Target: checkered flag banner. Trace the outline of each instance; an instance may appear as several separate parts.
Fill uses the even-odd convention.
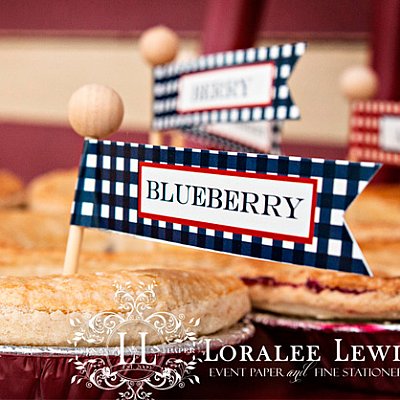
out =
[[[351,112],[350,127],[349,155],[352,160],[363,160],[381,162],[391,165],[400,166],[400,102],[390,101],[357,101],[352,106]]]
[[[155,67],[153,73],[154,77],[153,126],[154,130],[165,130],[177,128],[186,128],[210,124],[299,119],[300,115],[298,107],[292,101],[287,81],[298,59],[305,51],[306,43],[301,43],[278,45],[270,47],[251,48],[246,50],[233,51],[202,56],[191,62],[174,63]]]
[[[204,249],[281,262],[363,274],[370,273],[359,247],[349,231],[343,218],[345,210],[366,185],[379,168],[379,164],[280,156],[251,153],[241,153],[125,143],[89,139],[85,142],[72,212],[71,224],[122,232]]]

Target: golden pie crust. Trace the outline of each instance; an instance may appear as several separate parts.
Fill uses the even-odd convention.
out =
[[[236,277],[221,277],[211,274],[201,274],[190,271],[168,269],[145,269],[136,271],[130,270],[123,270],[112,272],[89,273],[71,276],[53,275],[38,277],[29,276],[23,277],[0,276],[0,340],[0,344],[63,346],[68,346],[74,335],[74,330],[70,323],[71,318],[87,318],[101,312],[121,312],[114,299],[115,289],[113,285],[117,283],[125,286],[129,281],[133,294],[138,287],[155,282],[156,305],[146,312],[151,313],[159,311],[172,313],[176,316],[184,315],[186,321],[200,318],[200,324],[192,330],[199,335],[207,335],[234,324],[250,310],[250,303],[247,287]]]
[[[42,175],[32,180],[27,188],[27,200],[29,209],[37,212],[49,214],[69,214],[70,212],[74,196],[75,187],[77,180],[78,173],[77,169],[63,170],[55,170]]]
[[[57,249],[64,250],[67,242],[70,218],[68,213],[53,215],[45,213],[33,212],[28,210],[12,209],[7,210],[0,210],[0,247],[16,247],[28,249]],[[110,246],[110,233],[99,230],[91,229],[86,229],[83,244],[83,249],[91,251],[107,251]]]
[[[345,214],[345,218],[350,228],[358,242],[362,245],[378,241],[387,242],[400,241],[400,184],[377,184],[367,186],[361,194],[350,206]]]
[[[353,274],[336,272],[283,264],[265,262],[264,265],[256,265],[248,266],[243,274],[243,280],[249,287],[253,307],[262,310],[303,317],[310,317],[321,319],[395,320],[400,318],[400,278],[369,277]]]
[[[16,175],[9,171],[0,168],[0,209],[3,208],[14,207],[24,205],[25,199],[24,186],[22,182]]]

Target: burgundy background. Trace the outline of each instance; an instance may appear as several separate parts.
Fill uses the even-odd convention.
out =
[[[379,86],[376,98],[382,100],[400,100],[400,80],[399,76],[400,66],[400,1],[396,0],[384,0],[383,2],[375,1],[373,9],[374,15],[373,33],[371,43],[373,51],[372,56],[372,65],[379,78]]]
[[[123,34],[137,34],[154,25],[162,23],[167,25],[181,34],[198,33],[210,28],[209,20],[218,8],[225,12],[217,23],[222,33],[240,9],[241,14],[254,12],[254,16],[260,15],[260,36],[267,37],[285,36],[295,34],[303,38],[311,37],[316,38],[364,38],[369,34],[372,14],[372,0],[112,0],[37,0],[30,2],[23,0],[1,0],[0,31],[17,34],[27,30],[42,33],[49,30],[63,32],[67,34],[75,33],[88,34],[92,32],[109,35],[109,30]],[[218,41],[222,39],[217,36],[213,39]]]

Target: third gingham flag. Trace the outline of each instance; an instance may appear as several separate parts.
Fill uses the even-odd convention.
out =
[[[71,222],[75,225],[105,229],[211,250],[251,257],[341,271],[368,274],[369,270],[358,246],[349,232],[343,218],[345,210],[366,185],[379,168],[379,164],[268,155],[145,145],[108,141],[86,140],[82,157]]]
[[[369,100],[367,101],[358,101],[353,104],[351,108],[350,130],[349,151],[349,156],[354,160],[376,161],[391,165],[400,166],[400,102],[388,101]]]

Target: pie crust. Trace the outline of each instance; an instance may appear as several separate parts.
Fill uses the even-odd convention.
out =
[[[157,301],[155,306],[144,313],[153,313],[159,311],[172,313],[177,317],[184,314],[185,321],[200,318],[200,323],[192,329],[197,335],[207,335],[234,324],[250,310],[250,302],[246,286],[236,277],[219,277],[210,273],[204,274],[189,271],[166,269],[145,269],[134,271],[123,270],[107,273],[92,273],[70,276],[54,275],[39,277],[16,277],[4,276],[0,277],[0,344],[27,345],[68,346],[74,335],[74,329],[69,322],[71,318],[87,318],[101,312],[122,312],[118,308],[118,304],[114,299],[115,291],[114,284],[131,285],[133,294],[141,286],[156,282],[155,290]],[[132,325],[130,333],[143,328],[139,323]],[[153,339],[149,334],[150,342],[157,342],[157,335]],[[139,335],[133,335],[138,341],[132,344],[139,344]]]
[[[24,186],[22,182],[16,175],[11,172],[6,170],[0,169],[0,208],[4,208],[20,206],[24,203],[25,199]]]

